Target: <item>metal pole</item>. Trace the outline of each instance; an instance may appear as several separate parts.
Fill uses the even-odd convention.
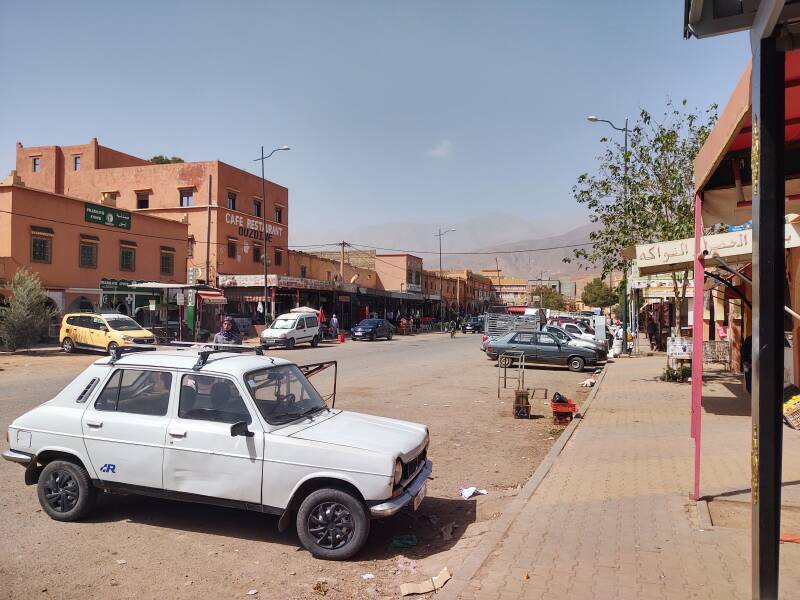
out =
[[[752,597],[757,600],[778,598],[782,451],[782,405],[783,383],[785,258],[784,227],[785,183],[784,177],[785,53],[778,49],[777,38],[774,34],[753,46],[752,71],[752,141],[753,291],[753,349],[751,466],[752,528]]]
[[[261,151],[261,156],[262,194],[262,201],[261,211],[263,234],[263,240],[262,255],[264,279],[263,294],[264,292],[263,310],[262,314],[264,318],[264,326],[270,325],[267,321],[268,284],[267,280],[268,272],[268,240],[266,216],[267,208],[267,204],[265,180],[265,164],[264,148],[262,144]]]
[[[627,275],[627,263],[623,267],[623,352],[628,353],[628,343],[627,338],[629,325],[628,304]],[[627,206],[628,194],[628,119],[626,116],[624,130],[624,173],[623,177],[624,197],[624,204]]]
[[[440,331],[444,331],[444,307],[443,288],[442,265],[442,233],[441,228],[438,228],[439,252],[439,271],[440,305]]]

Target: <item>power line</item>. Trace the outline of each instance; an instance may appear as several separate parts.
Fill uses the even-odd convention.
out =
[[[441,252],[445,255],[487,255],[510,254],[527,253],[563,249],[574,248],[592,245],[594,242],[588,241],[583,243],[537,248],[516,250],[494,251],[475,251],[453,252]],[[432,254],[439,255],[437,251],[402,249],[381,247],[360,243],[348,243],[349,246],[356,246],[370,249],[404,253],[415,254]]]

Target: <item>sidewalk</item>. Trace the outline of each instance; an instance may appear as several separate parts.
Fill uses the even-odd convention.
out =
[[[726,526],[700,527],[696,505],[689,500],[693,469],[689,426],[690,386],[656,381],[665,363],[661,356],[616,360],[609,368],[588,413],[535,493],[512,516],[507,532],[475,573],[454,564],[454,578],[439,596],[446,598],[540,598],[544,599],[619,598],[750,598],[750,559],[749,504],[728,500],[749,500],[749,412],[733,378],[715,373],[705,393],[702,493],[725,493],[723,504],[735,514],[724,519]],[[784,493],[790,505],[800,498],[800,432],[785,428]],[[797,597],[800,586],[800,544],[781,545],[781,589],[783,598]],[[794,522],[796,507],[784,508],[784,532]]]

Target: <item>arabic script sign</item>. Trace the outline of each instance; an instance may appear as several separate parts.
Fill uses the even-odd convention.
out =
[[[131,213],[113,208],[91,203],[85,203],[85,221],[89,222],[117,228],[131,229]]]

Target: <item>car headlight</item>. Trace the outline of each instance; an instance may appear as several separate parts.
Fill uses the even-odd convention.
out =
[[[124,335],[121,336],[121,337],[124,341],[128,341],[129,342],[134,340],[134,338],[130,336]]]
[[[395,465],[393,477],[395,485],[399,484],[402,478],[403,472],[402,464],[398,458]]]

